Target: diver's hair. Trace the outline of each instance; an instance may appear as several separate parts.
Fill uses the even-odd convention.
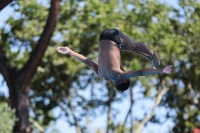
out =
[[[130,84],[130,80],[128,78],[125,83],[123,83],[115,84],[115,87],[117,90],[122,92],[127,90],[129,88]]]

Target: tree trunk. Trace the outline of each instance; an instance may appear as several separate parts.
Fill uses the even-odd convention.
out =
[[[0,3],[0,11],[13,1],[14,0],[1,0]]]
[[[16,133],[30,133],[32,132],[31,125],[29,122],[29,99],[28,95],[29,91],[29,85],[25,85],[21,82],[18,82],[18,80],[16,81],[14,81],[10,87],[10,94],[11,108],[14,108],[16,112],[15,112],[17,119],[17,120],[13,129],[13,132]]]

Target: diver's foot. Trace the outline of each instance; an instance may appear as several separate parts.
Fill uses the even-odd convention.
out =
[[[153,51],[152,62],[155,68],[158,68],[160,64],[160,60],[159,59],[156,51]]]

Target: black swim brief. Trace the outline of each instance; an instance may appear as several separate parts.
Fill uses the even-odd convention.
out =
[[[107,29],[105,30],[101,33],[101,34],[99,38],[99,41],[104,40],[110,40],[116,43],[119,49],[121,49],[122,45],[122,43],[120,39],[119,32],[117,29]]]

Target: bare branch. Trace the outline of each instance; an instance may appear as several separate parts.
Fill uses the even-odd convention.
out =
[[[74,120],[74,122],[73,123],[69,121],[68,121],[71,125],[75,125],[77,133],[82,133],[80,126],[79,126],[77,117],[75,116],[75,112],[74,108],[71,104],[71,98],[69,93],[68,90],[64,84],[59,78],[58,76],[57,78],[59,82],[60,80],[59,84],[63,89],[64,87],[66,97],[67,97],[68,102],[65,102],[65,103],[69,108],[71,112],[72,116]],[[62,106],[62,105],[60,105],[61,109],[67,114],[69,113],[65,110],[67,109]]]
[[[109,84],[107,84],[108,92],[108,99],[106,103],[107,107],[108,107],[107,116],[107,124],[106,133],[110,133],[109,132],[111,129],[112,123],[111,119],[112,115],[112,104],[114,96],[113,93],[113,89],[109,89],[110,86],[109,85],[110,82],[106,82]]]
[[[130,101],[130,107],[128,111],[123,124],[121,133],[124,133],[124,128],[128,119],[128,116],[131,115],[133,103],[134,103],[134,99],[133,88],[131,88],[130,91],[130,99],[131,103]],[[131,131],[132,129],[132,124],[131,126]]]
[[[78,123],[78,121],[75,115],[75,111],[72,105],[71,104],[71,100],[70,95],[67,95],[68,105],[69,108],[72,114],[76,128],[77,133],[82,133],[81,129]]]
[[[151,119],[154,114],[155,110],[158,106],[163,96],[165,91],[166,91],[166,88],[164,82],[162,82],[162,89],[158,95],[157,98],[156,102],[152,110],[143,120],[139,125],[135,132],[136,133],[140,133],[142,130],[145,124]]]
[[[64,113],[65,113],[65,117],[67,117],[67,121],[70,125],[74,125],[74,123],[70,121],[70,120],[67,109],[65,108],[68,108],[63,105],[67,105],[66,102],[62,102],[64,103],[59,103],[59,106]],[[62,117],[61,113],[59,117],[61,118]]]
[[[107,126],[106,133],[109,133],[109,130],[112,123],[111,120],[112,113],[111,110],[111,105],[110,103],[108,107],[107,118]]]

